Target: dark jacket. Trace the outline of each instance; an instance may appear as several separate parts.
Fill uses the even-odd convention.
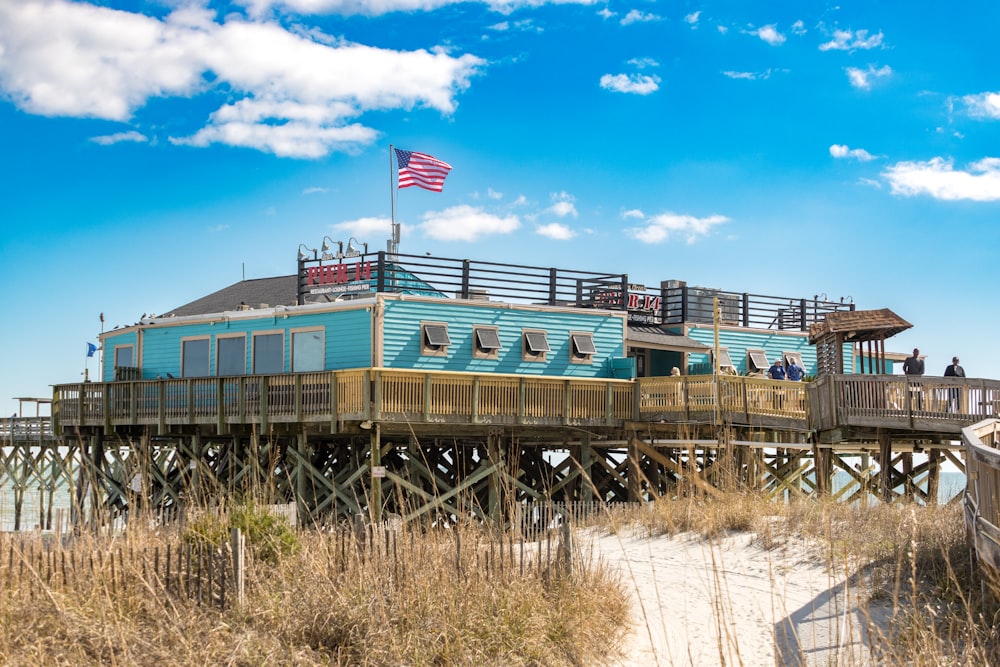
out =
[[[947,377],[966,377],[964,370],[960,365],[952,364],[947,366],[943,376]]]

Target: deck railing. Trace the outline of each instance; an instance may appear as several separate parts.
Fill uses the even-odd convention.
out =
[[[1000,381],[980,379],[878,375],[830,375],[819,378],[810,389],[812,427],[820,430],[842,426],[860,426],[935,430],[943,424],[953,424],[956,435],[961,426],[968,425],[1000,414]]]
[[[1000,423],[995,419],[988,419],[963,429],[962,440],[966,450],[966,471],[965,518],[968,534],[972,541],[980,564],[995,583],[1000,583],[1000,448]]]
[[[695,376],[639,378],[638,382],[639,400],[639,421],[709,421],[713,419],[752,425],[765,417],[803,421],[805,427],[807,383],[771,380],[753,377],[718,375]]]
[[[52,421],[49,416],[42,417],[28,417],[0,418],[0,441],[5,443],[16,441],[32,441],[51,438],[53,436]]]
[[[824,376],[810,383],[725,375],[640,378],[634,381],[369,368],[339,371],[261,376],[176,379],[57,385],[53,415],[63,427],[81,426],[174,425],[216,424],[221,431],[228,424],[260,424],[328,422],[334,430],[338,422],[372,420],[383,422],[621,426],[625,421],[721,423],[782,426],[822,431],[845,426],[891,428],[957,435],[962,427],[1000,414],[1000,380],[864,375]]]
[[[614,425],[633,417],[634,384],[628,380],[551,378],[547,377],[375,369],[220,378],[200,378],[56,385],[54,413],[62,427],[87,426],[215,424],[242,423],[269,424],[295,422],[330,422],[373,419],[384,422],[482,423],[556,425]]]

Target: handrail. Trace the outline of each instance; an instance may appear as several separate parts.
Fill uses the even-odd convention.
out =
[[[956,434],[963,426],[1000,414],[1000,380],[863,375],[828,375],[808,383],[729,375],[691,375],[679,377],[649,377],[631,380],[374,368],[261,376],[212,377],[56,385],[52,414],[61,426],[155,425],[162,431],[173,425],[215,424],[223,432],[228,424],[258,424],[263,428],[275,423],[329,422],[334,431],[341,422],[366,420],[482,424],[591,425],[616,426],[626,421],[767,424],[819,431],[846,426],[894,428]]]
[[[972,539],[979,563],[994,581],[1000,581],[1000,450],[996,449],[1000,441],[1000,420],[988,419],[962,429],[962,441],[966,451],[965,520],[968,534]]]
[[[56,385],[53,412],[60,427],[85,426],[155,425],[162,430],[172,425],[216,424],[222,431],[227,423],[255,423],[264,428],[279,422],[330,422],[333,431],[339,421],[361,420],[558,425],[616,425],[632,417],[634,384],[629,380],[441,372],[369,368],[338,371],[255,376],[213,377]]]

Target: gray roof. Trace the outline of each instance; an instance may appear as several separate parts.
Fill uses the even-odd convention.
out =
[[[658,326],[646,325],[628,325],[627,330],[627,342],[630,347],[643,347],[684,352],[702,352],[709,349],[709,347],[683,335]]]
[[[160,317],[199,315],[239,310],[242,304],[254,308],[296,305],[297,299],[297,276],[291,275],[241,281],[165,313]]]

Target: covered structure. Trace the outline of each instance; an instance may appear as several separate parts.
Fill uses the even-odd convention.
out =
[[[814,323],[809,327],[809,343],[817,347],[817,374],[838,374],[851,373],[886,374],[886,363],[885,340],[913,326],[888,308],[875,310],[856,310],[829,313],[822,321]],[[844,343],[852,345],[857,344],[858,368],[845,370],[843,349]]]

